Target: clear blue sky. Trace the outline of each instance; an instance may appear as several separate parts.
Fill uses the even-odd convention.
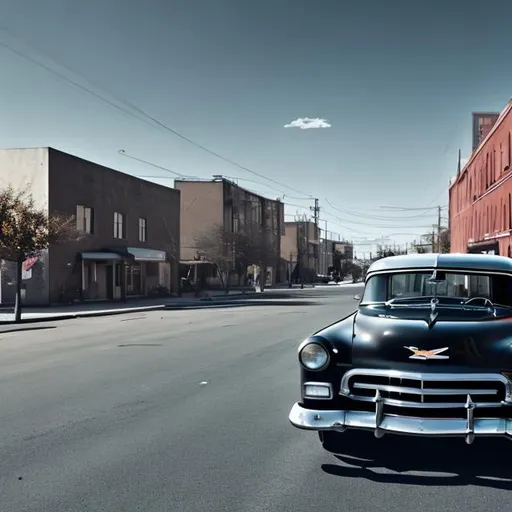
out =
[[[217,173],[246,179],[239,183],[274,198],[286,191],[287,213],[292,215],[300,205],[309,208],[308,194],[318,198],[329,229],[355,240],[386,234],[398,242],[411,241],[437,220],[435,212],[423,215],[420,210],[401,214],[379,206],[424,207],[447,203],[448,179],[455,174],[458,147],[467,157],[471,142],[471,111],[502,109],[512,94],[512,70],[510,64],[512,1],[465,2],[442,0],[354,0],[153,0],[139,1],[1,0],[0,42],[137,114],[126,102],[134,105],[185,136],[261,174],[294,187],[306,195],[281,187],[224,162],[156,126],[152,127],[76,87],[0,45],[0,143],[2,147],[49,145],[136,175],[171,175],[117,154],[121,147],[129,154],[187,175],[206,177]],[[332,127],[303,130],[283,126],[304,117],[325,119]],[[172,180],[161,178],[154,181],[172,185]]]

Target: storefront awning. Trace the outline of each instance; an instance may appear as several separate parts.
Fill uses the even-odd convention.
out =
[[[205,260],[180,260],[180,262],[179,263],[183,265],[210,265],[213,263]]]
[[[96,251],[94,252],[82,252],[81,255],[82,260],[103,261],[115,260],[119,260],[123,259],[121,255],[112,252],[102,251]]]
[[[166,251],[146,248],[124,247],[112,247],[104,249],[107,252],[117,254],[119,260],[120,259],[143,262],[163,262],[167,261]]]
[[[136,261],[159,262],[163,262],[167,259],[165,251],[153,249],[139,248],[128,247],[127,250],[134,258]]]

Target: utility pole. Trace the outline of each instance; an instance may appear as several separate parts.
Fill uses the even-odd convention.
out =
[[[297,216],[296,232],[297,234],[297,263],[301,288],[302,290],[304,287],[304,278],[305,252],[305,248],[307,252],[307,248],[307,221],[304,214],[304,216]]]
[[[293,254],[291,250],[290,252],[288,270],[288,287],[291,288],[292,288],[292,282],[293,262]]]
[[[438,220],[437,227],[438,253],[441,253],[441,206],[438,206]]]
[[[314,199],[315,203],[314,207],[310,207],[314,214],[314,221],[316,226],[318,226],[319,216],[320,209],[319,204],[319,199]]]
[[[328,275],[328,244],[329,246],[328,237],[327,224],[327,220],[325,220],[325,239],[324,243],[325,247],[325,275]]]
[[[320,210],[319,203],[319,199],[315,198],[315,203],[314,207],[310,207],[314,214],[315,234],[315,239],[316,237],[318,243],[317,247],[317,251],[315,256],[315,271],[318,275],[319,266],[318,264],[319,262],[319,252],[320,246],[318,238],[319,230],[319,214]]]

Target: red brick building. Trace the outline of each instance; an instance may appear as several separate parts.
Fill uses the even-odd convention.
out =
[[[483,141],[473,153],[464,168],[458,173],[449,190],[449,210],[452,252],[493,252],[497,254],[512,257],[512,174],[511,170],[512,160],[512,99],[502,112],[496,122]]]

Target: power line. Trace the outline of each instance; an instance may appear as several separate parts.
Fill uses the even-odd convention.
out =
[[[283,191],[262,182],[241,177],[238,176],[222,175],[224,177],[231,180],[235,181],[237,180],[252,183],[264,187],[279,193],[284,197],[297,200],[309,200],[311,199],[293,197],[289,196]],[[164,171],[171,172],[177,176],[181,178],[187,178],[199,180],[207,178],[203,178],[195,176],[185,176],[174,171],[172,171],[164,167],[145,161],[141,159],[136,159],[140,161],[159,168]],[[174,176],[152,175],[136,175],[136,177],[144,178],[159,179],[175,179]],[[302,207],[307,208],[307,206],[300,205]],[[126,152],[124,156],[127,156]]]
[[[156,125],[170,133],[206,152],[244,171],[259,177],[270,182],[286,188],[306,197],[303,198],[294,198],[300,200],[309,199],[313,199],[312,195],[304,192],[249,168],[212,150],[175,130],[134,104],[126,100],[117,98],[110,92],[111,96],[129,108],[127,109],[123,107],[85,86],[36,59],[19,50],[14,48],[8,44],[0,42],[0,46],[10,51],[52,74],[69,83],[79,89],[106,103],[110,106],[152,127]],[[181,178],[188,178],[185,175],[139,158],[129,155],[123,149],[119,153],[127,157],[173,174]],[[353,224],[370,225],[376,228],[387,228],[387,226],[381,225],[376,227],[372,224],[348,220]],[[75,71],[65,66],[58,64],[63,68],[81,77],[81,75]],[[395,219],[382,217],[380,220],[393,220]],[[367,218],[378,218],[377,216],[373,216],[366,215]],[[131,109],[141,114],[137,115],[128,109]],[[345,227],[345,229],[356,231],[355,229]],[[285,194],[282,190],[275,189],[279,192]]]
[[[55,75],[63,80],[105,102],[112,107],[145,122],[154,128],[154,123],[168,132],[215,157],[224,161],[244,171],[280,186],[284,187],[308,198],[312,198],[311,194],[307,194],[299,190],[284,183],[264,175],[214,151],[175,130],[130,102],[125,100],[116,98],[116,100],[141,114],[145,118],[153,122],[149,123],[129,110],[123,108],[115,102],[109,100],[102,95],[60,73],[49,66],[1,41],[0,46],[8,50]],[[82,75],[61,64],[58,65],[87,80]],[[114,94],[110,93],[114,98]]]
[[[376,229],[382,229],[380,228],[389,229],[416,229],[430,228],[432,224],[426,225],[416,226],[412,226],[407,224],[405,225],[401,223],[398,225],[391,225],[377,224],[369,222],[363,222],[352,220],[348,220],[352,224],[364,226],[370,226]],[[324,207],[324,212],[336,218],[344,222],[348,221],[345,219],[340,219],[336,216],[328,212]],[[398,217],[396,220],[399,221]]]
[[[391,209],[403,211],[428,210],[437,210],[439,206],[437,204],[436,206],[422,207],[410,207],[390,206],[380,206],[380,208],[387,209]],[[448,206],[446,205],[442,206],[441,207],[441,208],[445,208]]]
[[[172,170],[168,168],[154,163],[128,154],[124,149],[119,149],[118,154],[131,159],[152,167],[157,168],[164,171],[172,174],[180,178],[190,178],[199,179],[194,176],[186,176],[182,174]],[[155,178],[159,178],[156,175]],[[149,175],[145,177],[150,177]]]
[[[177,172],[168,168],[144,159],[139,158],[129,154],[124,150],[121,149],[117,151],[121,155],[139,162],[144,164],[174,175],[169,177],[162,176],[146,175],[141,175],[136,177],[148,178],[167,179],[175,179],[175,176],[180,178],[185,179],[201,180],[202,178],[194,176],[187,176]],[[303,209],[308,209],[308,207],[303,205],[297,205],[292,203],[282,202],[286,205],[291,206]],[[252,190],[246,189],[250,192],[254,194],[259,195],[259,193]],[[255,181],[253,182],[260,185],[268,186]],[[228,176],[225,177],[229,178]]]
[[[330,207],[339,212],[346,215],[350,215],[358,217],[362,217],[370,219],[383,220],[398,220],[398,221],[406,219],[415,219],[427,216],[432,214],[432,212],[424,211],[426,212],[414,215],[403,216],[397,217],[390,217],[382,216],[367,214],[360,212],[355,213],[348,210],[343,209],[334,205],[326,198],[324,199]]]
[[[124,150],[121,149],[117,151],[121,155],[147,165],[171,174],[169,177],[157,175],[136,175],[141,178],[164,179],[175,179],[175,177],[186,179],[201,180],[202,178],[195,176],[187,176],[161,165],[155,163],[129,154]],[[284,201],[285,194],[283,193],[283,204],[303,209],[308,209],[307,206],[290,203]],[[252,180],[246,180],[259,185],[264,186],[279,192],[282,192],[266,184]],[[226,176],[223,177],[234,179],[240,179],[236,177]],[[246,189],[250,192],[256,194],[260,194],[252,190]],[[242,181],[246,179],[242,178]]]

